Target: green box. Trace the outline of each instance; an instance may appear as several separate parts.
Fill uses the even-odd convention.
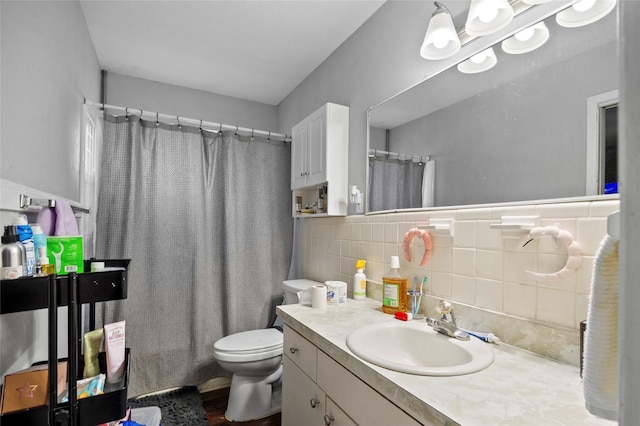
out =
[[[71,272],[81,273],[84,272],[83,247],[83,240],[81,236],[47,236],[47,253],[50,263],[55,266],[55,273],[59,275],[65,275]]]

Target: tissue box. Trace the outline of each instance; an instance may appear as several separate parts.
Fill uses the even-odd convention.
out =
[[[15,373],[6,375],[4,381],[2,396],[2,405],[0,411],[3,414],[35,407],[48,405],[48,371],[47,364],[29,368]],[[59,396],[66,389],[67,367],[67,362],[59,362],[57,371],[58,375],[57,392]]]
[[[47,239],[47,252],[49,260],[55,267],[55,273],[59,275],[64,275],[73,272],[79,273],[84,272],[83,247],[83,241],[81,236],[49,236]]]

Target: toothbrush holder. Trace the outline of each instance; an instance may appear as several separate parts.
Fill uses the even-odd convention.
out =
[[[425,317],[419,313],[421,300],[423,292],[416,290],[408,290],[407,293],[410,303],[408,303],[409,311],[412,315],[414,320],[419,319],[424,319]]]

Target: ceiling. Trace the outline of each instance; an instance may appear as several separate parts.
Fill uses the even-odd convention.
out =
[[[203,1],[87,1],[80,1],[101,68],[107,71],[273,105],[277,105],[354,32],[383,4],[385,0],[300,0],[278,1],[267,0]]]

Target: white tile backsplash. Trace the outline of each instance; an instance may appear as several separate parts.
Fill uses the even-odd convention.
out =
[[[304,220],[301,232],[303,244],[305,278],[320,280],[338,279],[350,281],[355,271],[355,260],[360,257],[367,261],[365,272],[369,281],[380,284],[382,275],[388,270],[390,255],[400,256],[402,269],[409,276],[411,285],[414,276],[429,278],[425,290],[428,294],[498,313],[551,325],[578,330],[579,324],[586,316],[595,254],[606,231],[606,216],[619,208],[619,201],[614,198],[601,201],[583,201],[534,205],[507,205],[483,208],[439,210],[337,218],[315,218]],[[522,247],[527,232],[513,238],[503,238],[502,231],[489,228],[491,223],[496,223],[505,216],[539,215],[537,226],[560,225],[562,229],[572,233],[582,250],[582,264],[571,277],[555,282],[538,282],[526,275],[525,270],[547,273],[556,271],[563,267],[567,258],[565,247],[546,236],[537,239]],[[418,266],[424,249],[422,242],[415,238],[412,244],[412,262],[405,261],[402,249],[402,239],[406,231],[415,226],[428,223],[431,218],[454,219],[456,237],[432,236],[433,253],[425,267]]]
[[[504,260],[503,262],[504,255],[504,251],[490,250],[482,250],[478,249],[475,250],[476,254],[475,262],[476,266],[476,276],[480,278],[485,278],[497,280],[503,280]]]

